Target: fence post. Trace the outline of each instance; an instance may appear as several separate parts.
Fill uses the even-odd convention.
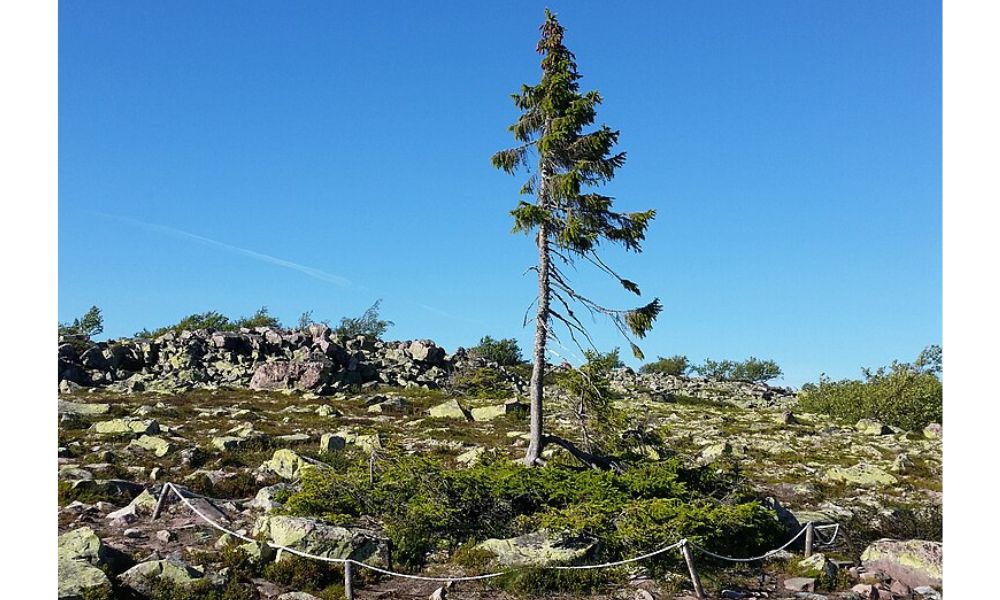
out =
[[[804,554],[805,558],[809,558],[812,554],[813,550],[814,536],[814,527],[813,522],[809,521],[806,525],[805,540],[805,545]]]
[[[704,590],[701,583],[700,578],[696,570],[692,555],[687,541],[686,539],[682,541],[680,549],[689,571],[692,583],[696,597],[701,600],[706,598]]]
[[[353,580],[352,565],[349,560],[344,562],[344,593],[346,600],[354,600],[355,598],[353,588]]]
[[[156,520],[160,513],[164,504],[166,497],[170,491],[171,483],[165,482],[162,487],[153,512],[152,515],[151,520]]]

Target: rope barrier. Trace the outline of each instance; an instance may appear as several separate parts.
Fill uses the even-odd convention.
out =
[[[807,524],[792,538],[781,547],[771,550],[762,555],[756,557],[740,558],[726,556],[715,553],[692,542],[689,543],[702,553],[717,559],[733,562],[751,562],[764,559],[783,550],[788,547],[804,534],[810,524]]]
[[[720,555],[684,538],[676,542],[645,554],[622,560],[589,565],[556,565],[541,567],[558,570],[585,570],[620,566],[641,561],[674,549],[684,550],[685,545],[689,545],[704,554],[725,561],[746,563],[765,559],[791,546],[812,525],[808,522],[798,533],[782,546],[755,557],[741,558]],[[335,558],[316,555],[271,542],[266,542],[268,547],[301,557],[331,563],[356,566],[386,575],[414,580],[443,583],[484,580],[506,575],[506,571],[496,572],[470,576],[458,576],[448,577],[413,575],[394,571],[352,559]],[[165,482],[160,493],[163,497],[172,492],[180,499],[183,504],[202,520],[212,527],[236,538],[247,542],[258,543],[257,540],[222,526],[199,510],[173,483]],[[815,530],[834,528],[834,533],[827,541],[820,540],[822,545],[832,545],[839,531],[839,524],[813,526]],[[158,502],[153,518],[157,517],[162,502]]]

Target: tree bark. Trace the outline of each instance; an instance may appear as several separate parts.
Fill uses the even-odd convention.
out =
[[[538,298],[536,318],[536,329],[533,350],[533,367],[530,385],[530,430],[529,443],[524,460],[525,465],[534,466],[540,463],[540,455],[544,444],[543,433],[543,402],[545,354],[549,321],[549,303],[550,297],[548,232],[546,223],[542,223],[539,227],[537,242],[539,253],[538,276]]]

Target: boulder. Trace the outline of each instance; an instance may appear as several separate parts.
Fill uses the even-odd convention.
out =
[[[431,417],[440,418],[450,418],[464,420],[469,420],[470,416],[468,412],[457,400],[452,399],[430,408],[428,412]]]
[[[180,586],[187,586],[204,577],[204,573],[179,560],[171,559],[156,560],[139,563],[124,573],[119,578],[122,584],[144,595],[150,595],[153,590],[152,585],[153,580],[165,580]]]
[[[477,446],[460,454],[456,457],[456,461],[460,464],[469,467],[479,463],[482,457],[485,453],[485,448]]]
[[[841,482],[855,484],[862,486],[894,485],[898,481],[896,477],[881,468],[871,465],[862,463],[851,467],[832,467],[827,470],[825,474],[826,479],[835,482]]]
[[[385,561],[388,555],[387,541],[368,530],[360,529],[350,529],[303,517],[276,515],[268,515],[258,518],[254,525],[252,536],[263,536],[271,542],[275,544],[322,557],[363,561]],[[283,553],[279,550],[279,561]]]
[[[59,415],[68,414],[84,416],[90,416],[107,414],[110,410],[110,404],[104,403],[87,403],[58,400],[58,411]]]
[[[891,434],[892,430],[887,426],[880,422],[872,419],[861,419],[855,424],[855,429],[861,433],[868,435],[873,435],[877,436]]]
[[[314,595],[309,594],[305,592],[297,591],[292,591],[279,595],[276,600],[322,600]]]
[[[257,367],[250,381],[250,388],[257,390],[271,390],[294,389],[306,391],[318,391],[323,389],[330,380],[331,370],[331,363],[311,360],[305,361],[277,361],[264,363]]]
[[[84,600],[85,598],[110,597],[111,589],[111,583],[104,571],[86,561],[58,558],[58,587],[57,596],[59,600]]]
[[[126,417],[105,421],[97,422],[92,426],[92,430],[99,434],[106,435],[130,435],[155,434],[160,432],[159,423],[154,419],[138,419],[130,417]]]
[[[259,490],[253,500],[248,503],[249,507],[268,512],[282,505],[274,499],[279,492],[285,493],[293,491],[297,489],[290,484],[284,482],[264,487]]]
[[[937,423],[931,423],[924,428],[923,431],[924,436],[929,439],[941,439],[943,433],[943,429],[941,424]]]
[[[471,408],[471,416],[473,420],[479,422],[490,421],[507,415],[527,411],[527,406],[514,400],[510,400],[501,404],[495,404],[475,407]]]
[[[321,436],[320,443],[320,450],[326,452],[331,452],[343,449],[348,442],[346,435],[341,433],[326,433]],[[354,438],[353,434],[347,434]]]
[[[815,590],[816,579],[807,577],[792,577],[784,580],[784,588],[789,591],[798,592],[814,592]]]
[[[503,539],[489,539],[479,544],[475,548],[491,552],[496,558],[497,564],[502,567],[540,567],[568,563],[583,557],[597,544],[594,538],[554,534],[546,530],[541,530],[513,538]]]
[[[170,442],[163,438],[149,435],[142,435],[140,438],[133,440],[129,443],[129,448],[134,447],[143,450],[151,452],[157,457],[164,457],[174,449],[174,445]]]
[[[275,451],[271,459],[262,463],[262,469],[272,472],[284,479],[293,480],[300,478],[303,469],[313,467],[304,458],[295,452],[289,449],[280,449]]]
[[[799,561],[798,566],[807,574],[812,577],[824,577],[831,580],[836,578],[838,570],[835,564],[831,561],[822,553],[816,553],[809,557]]]
[[[868,546],[861,556],[862,566],[871,571],[880,571],[912,588],[924,586],[940,587],[942,583],[942,568],[943,546],[940,542],[917,540],[906,540],[880,539]]]
[[[446,354],[445,351],[430,340],[417,340],[412,342],[407,349],[414,360],[433,364],[438,364],[443,361]]]

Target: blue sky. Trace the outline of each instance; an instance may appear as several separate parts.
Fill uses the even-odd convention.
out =
[[[686,354],[692,359],[761,357],[777,359],[788,383],[857,375],[860,367],[913,358],[924,345],[941,342],[941,7],[935,2],[629,2],[609,8],[603,2],[477,3],[60,2],[59,14],[59,318],[68,321],[96,303],[104,311],[107,336],[122,336],[209,309],[242,316],[263,305],[290,324],[306,309],[323,319],[358,314],[380,297],[394,338],[431,337],[448,348],[474,344],[483,335],[518,338],[527,349],[533,331],[520,325],[536,284],[525,270],[535,260],[531,239],[509,233],[520,180],[490,168],[490,154],[513,143],[505,127],[517,117],[508,94],[540,76],[534,46],[546,4],[560,15],[587,89],[598,88],[606,98],[597,119],[619,130],[628,161],[606,191],[622,210],[658,209],[641,256],[608,249],[608,261],[666,307],[655,328],[641,344],[648,356]],[[578,287],[611,305],[633,303],[612,281],[581,267]],[[607,322],[590,326],[600,348],[626,347]]]

